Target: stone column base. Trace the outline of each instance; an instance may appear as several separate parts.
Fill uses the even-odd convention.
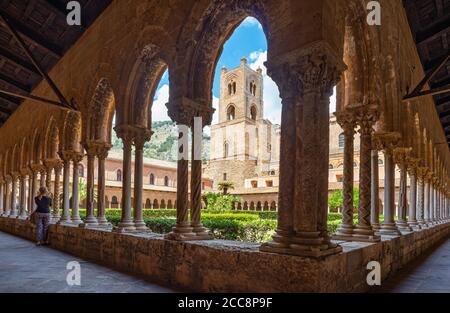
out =
[[[401,235],[401,233],[398,228],[395,222],[393,223],[383,223],[378,233],[379,235],[383,235],[396,236]]]
[[[319,236],[321,232],[300,232],[289,238],[284,238],[286,242],[271,242],[260,245],[260,251],[308,257],[320,258],[335,254],[342,252],[342,246],[327,243],[325,239]]]
[[[123,233],[133,231],[137,230],[136,229],[134,222],[130,221],[120,221],[116,229],[115,227],[113,230],[114,232]]]
[[[187,223],[177,223],[175,227],[172,228],[172,231],[164,236],[165,239],[181,241],[191,240],[195,240],[196,235],[193,231],[193,228]]]

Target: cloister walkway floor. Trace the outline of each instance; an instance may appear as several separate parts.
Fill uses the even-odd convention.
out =
[[[149,293],[172,292],[172,290],[150,283],[138,278],[118,272],[113,270],[47,247],[36,247],[34,243],[8,234],[0,232],[0,285],[0,293],[17,292],[41,292],[68,293],[75,292],[90,293],[97,292],[101,293],[120,292]],[[81,286],[69,286],[65,280],[70,270],[66,269],[67,263],[72,261],[79,262],[81,270]]]
[[[443,243],[428,253],[423,255],[403,268],[392,277],[383,282],[380,291],[382,292],[397,293],[450,293],[450,238],[447,238]]]

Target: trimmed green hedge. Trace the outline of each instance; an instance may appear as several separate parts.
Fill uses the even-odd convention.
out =
[[[277,212],[265,211],[233,211],[226,213],[210,213],[206,210],[202,210],[202,224],[209,229],[213,235],[215,239],[234,240],[250,242],[263,242],[270,241],[272,236],[275,232],[277,223]],[[163,234],[170,232],[176,223],[176,210],[172,209],[143,209],[144,220],[149,228],[154,232]],[[341,223],[342,217],[341,213],[328,213],[328,232],[331,234],[335,233],[338,227]],[[121,218],[121,209],[106,209],[107,218],[112,224],[117,225]],[[83,219],[86,214],[86,209],[80,209],[80,215]],[[354,214],[354,222],[356,225],[358,216]],[[382,221],[382,217],[380,217],[380,222]]]

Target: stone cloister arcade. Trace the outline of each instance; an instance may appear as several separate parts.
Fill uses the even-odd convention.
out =
[[[49,74],[67,97],[80,110],[73,110],[26,100],[0,129],[0,212],[4,218],[20,220],[27,217],[33,205],[32,196],[40,185],[50,187],[57,204],[52,216],[59,232],[63,229],[82,238],[83,233],[110,227],[105,217],[104,164],[110,145],[112,131],[123,141],[122,218],[113,236],[123,236],[136,230],[147,230],[142,215],[142,163],[144,143],[151,140],[152,100],[163,72],[168,68],[170,75],[170,97],[167,107],[170,118],[178,124],[193,127],[194,117],[201,117],[204,126],[211,124],[213,74],[224,43],[238,25],[248,16],[256,17],[262,25],[268,41],[268,74],[279,86],[282,108],[278,218],[277,229],[272,241],[259,246],[258,257],[265,261],[274,254],[276,264],[285,262],[288,267],[310,258],[316,262],[331,262],[327,256],[342,255],[346,241],[379,243],[382,236],[411,236],[428,236],[428,232],[449,233],[449,156],[447,142],[431,96],[405,102],[401,99],[424,77],[401,1],[382,0],[383,18],[381,26],[368,26],[366,4],[361,0],[272,1],[268,0],[202,0],[197,1],[114,1],[54,67]],[[177,162],[177,223],[172,232],[162,240],[175,249],[179,241],[209,240],[211,236],[201,222],[201,194],[202,162],[182,159]],[[327,231],[329,120],[329,98],[337,85],[337,119],[345,133],[344,179],[344,203],[342,224],[333,238]],[[356,131],[361,134],[360,167],[360,199],[358,208],[353,208],[353,138]],[[78,165],[86,154],[87,158],[87,184],[86,219],[81,221],[78,211],[78,183]],[[385,154],[384,220],[380,220],[377,173],[379,150]],[[399,216],[395,221],[394,184],[395,165],[401,170]],[[54,99],[51,89],[42,81],[32,93]],[[304,283],[311,290],[350,290],[350,286],[323,287],[314,282]],[[236,290],[271,290],[266,281],[261,286],[236,284]],[[193,286],[200,290],[224,290],[228,288],[211,283],[207,286]],[[98,199],[94,199],[94,170],[98,171]],[[134,195],[131,194],[131,172],[135,172]],[[283,283],[273,282],[273,290],[283,290]],[[133,148],[135,152],[135,169],[130,167]],[[285,289],[295,290],[299,285],[293,283]],[[353,214],[358,213],[358,223],[353,225]],[[320,273],[315,272],[311,279],[319,279]],[[405,191],[410,179],[410,195]],[[188,181],[189,166],[191,171],[190,185]],[[113,114],[116,126],[112,129]]]

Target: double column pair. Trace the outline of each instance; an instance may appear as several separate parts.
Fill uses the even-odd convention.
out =
[[[100,141],[88,141],[84,143],[84,147],[87,153],[87,162],[86,207],[86,218],[80,227],[111,227],[111,224],[106,220],[105,203],[105,160],[112,145],[110,145]],[[97,190],[97,216],[94,215],[95,181],[94,173],[95,169],[95,160],[96,156],[98,161]]]
[[[122,197],[122,216],[121,221],[118,225],[117,231],[120,232],[134,231],[139,230],[143,231],[148,230],[143,218],[142,192],[143,188],[143,149],[145,142],[150,140],[152,133],[149,129],[128,125],[120,125],[115,127],[115,130],[119,138],[121,138],[123,142],[123,162]],[[135,147],[134,201],[134,216],[132,213],[131,193],[132,147],[133,143]]]
[[[333,238],[337,240],[360,241],[374,242],[380,241],[380,237],[375,232],[372,226],[372,222],[378,227],[377,219],[372,218],[379,215],[378,202],[378,150],[372,150],[372,141],[373,127],[378,118],[377,108],[366,106],[349,106],[342,112],[336,113],[337,121],[343,129],[345,138],[344,147],[344,166],[343,189],[343,218],[342,222]],[[354,166],[354,136],[356,127],[359,127],[360,137],[360,157],[358,221],[356,225],[353,224],[353,219],[354,209],[353,204],[354,174],[353,170]],[[376,184],[372,185],[376,180]]]
[[[279,87],[282,100],[281,135],[280,142],[280,178],[278,208],[278,220],[276,233],[273,237],[273,241],[262,245],[259,250],[263,251],[313,257],[321,257],[341,252],[343,248],[331,242],[327,229],[327,216],[329,145],[329,98],[332,94],[333,87],[338,81],[344,66],[326,44],[319,42],[307,49],[299,51],[297,55],[290,55],[278,57],[275,62],[268,63],[269,74]]]
[[[179,131],[177,174],[177,223],[170,233],[166,235],[166,238],[172,240],[205,240],[212,239],[208,229],[204,228],[201,222],[201,214],[202,204],[201,192],[202,168],[201,151],[203,126],[210,125],[214,109],[194,102],[186,98],[181,98],[167,104],[169,115],[173,121],[177,123]],[[192,130],[191,184],[191,198],[189,203],[189,170],[188,141],[189,129]],[[190,219],[189,216],[189,204],[190,206]]]

